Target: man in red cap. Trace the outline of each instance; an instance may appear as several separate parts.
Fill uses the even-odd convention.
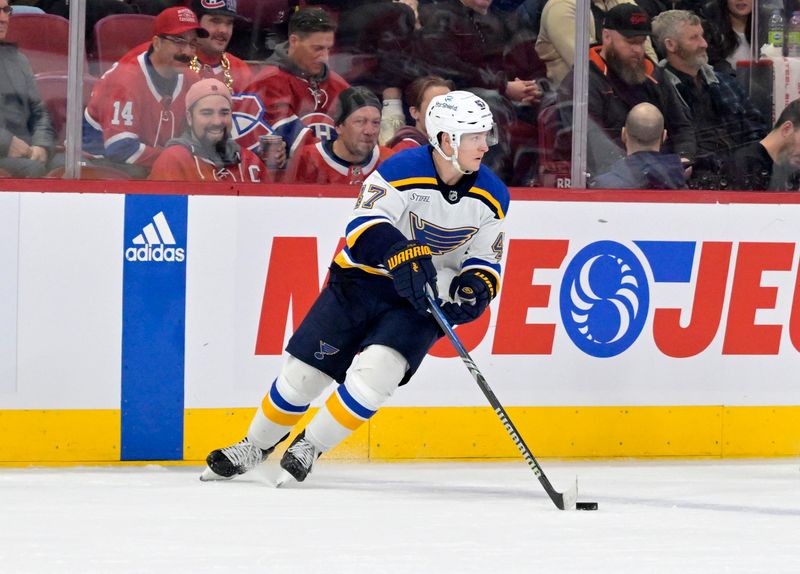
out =
[[[325,140],[303,146],[290,163],[284,181],[298,183],[361,185],[368,175],[374,171],[385,159],[392,155],[392,150],[377,144],[380,130],[382,104],[374,94],[364,87],[349,87],[338,95],[335,118],[335,128],[338,137],[334,140]]]
[[[190,65],[193,71],[197,72],[203,78],[215,78],[223,82],[234,93],[242,92],[252,79],[253,74],[247,63],[226,51],[232,36],[237,13],[236,8],[237,0],[193,0],[192,9],[198,17],[200,25],[208,32],[208,37],[199,39],[196,54]]]
[[[119,60],[95,85],[84,115],[84,152],[110,161],[121,166],[138,166],[128,170],[133,176],[143,176],[151,166],[167,141],[178,135],[185,110],[185,95],[191,81],[186,75],[188,66],[195,54],[198,38],[208,37],[208,33],[200,26],[195,14],[187,7],[173,7],[162,11],[155,20],[153,40],[150,44],[134,48]]]
[[[181,137],[169,141],[165,150],[161,153],[153,166],[149,178],[156,180],[257,182],[263,181],[266,170],[261,160],[251,151],[242,147],[231,138],[232,120],[232,97],[228,88],[218,79],[208,78],[196,82],[186,93],[186,115],[187,129]]]

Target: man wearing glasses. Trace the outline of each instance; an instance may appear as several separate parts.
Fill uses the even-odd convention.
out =
[[[84,116],[84,151],[126,169],[133,177],[145,177],[167,141],[180,134],[185,110],[185,95],[192,82],[186,74],[189,64],[195,56],[198,38],[205,38],[209,34],[200,26],[195,14],[186,7],[173,7],[162,11],[155,20],[153,40],[149,45],[132,49],[105,74],[95,86]]]
[[[0,0],[0,168],[16,177],[40,177],[46,174],[53,149],[54,141],[54,132],[46,108],[37,89],[32,71],[27,60],[14,44],[5,43],[13,9],[6,0]]]

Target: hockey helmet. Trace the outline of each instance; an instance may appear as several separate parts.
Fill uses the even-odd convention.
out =
[[[491,146],[497,143],[496,129],[491,111],[487,103],[481,98],[467,91],[453,91],[446,94],[434,97],[429,104],[426,115],[425,125],[430,143],[442,157],[451,161],[460,172],[467,173],[459,165],[457,161],[458,149],[462,135],[487,132],[487,145]],[[442,133],[447,134],[454,149],[453,156],[447,156],[442,149],[439,137]]]

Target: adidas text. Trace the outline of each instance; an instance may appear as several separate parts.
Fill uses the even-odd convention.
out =
[[[140,247],[130,247],[125,250],[125,257],[127,261],[156,262],[183,262],[185,258],[185,250],[182,248],[166,247],[163,245],[147,245]]]

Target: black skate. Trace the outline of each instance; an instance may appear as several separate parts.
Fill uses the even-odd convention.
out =
[[[227,480],[251,470],[266,460],[270,453],[274,451],[274,446],[265,450],[257,447],[246,438],[231,446],[215,450],[210,453],[206,460],[208,466],[200,476],[200,481]]]
[[[280,466],[285,471],[278,480],[277,485],[280,486],[292,477],[298,482],[303,482],[307,476],[312,470],[314,463],[322,454],[313,444],[305,438],[305,431],[303,431],[293,441],[284,454],[280,462]]]

